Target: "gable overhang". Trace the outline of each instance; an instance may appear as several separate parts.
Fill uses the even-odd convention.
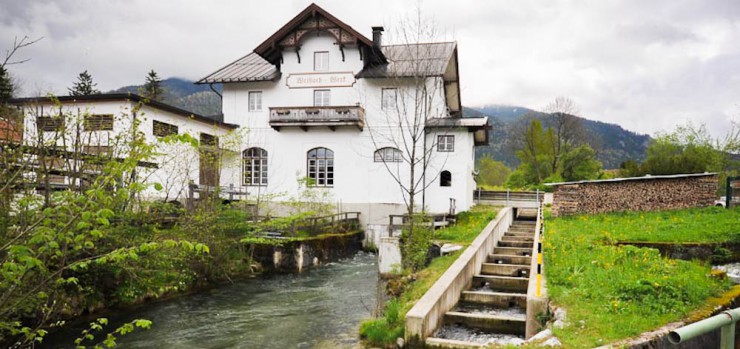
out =
[[[306,8],[254,49],[255,53],[274,65],[279,66],[282,52],[286,48],[300,49],[300,43],[309,34],[319,32],[326,32],[335,38],[340,49],[347,45],[357,46],[363,54],[366,64],[373,62],[385,62],[385,58],[380,49],[376,48],[372,41],[348,25],[314,3]]]

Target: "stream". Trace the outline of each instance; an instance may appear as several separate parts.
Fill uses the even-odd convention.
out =
[[[270,274],[242,280],[198,293],[170,300],[137,306],[114,314],[104,314],[112,323],[106,328],[111,330],[125,322],[140,318],[151,320],[153,324],[150,330],[137,330],[120,338],[116,348],[360,348],[358,337],[359,321],[370,317],[375,305],[378,274],[375,255],[359,252],[354,257],[325,265],[297,274]],[[85,327],[86,323],[80,323],[48,335],[41,348],[74,348],[73,341]]]

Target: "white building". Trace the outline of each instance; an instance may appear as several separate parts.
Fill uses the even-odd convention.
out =
[[[152,186],[142,193],[144,199],[182,202],[187,197],[190,182],[205,187],[237,182],[239,175],[228,169],[240,167],[238,152],[223,149],[230,147],[241,148],[240,143],[224,145],[228,139],[234,133],[237,126],[213,120],[160,102],[147,100],[136,94],[103,94],[84,96],[69,96],[15,99],[10,102],[23,109],[24,123],[21,139],[25,145],[38,146],[43,143],[45,149],[54,148],[62,151],[53,155],[46,165],[57,173],[49,178],[53,188],[64,189],[81,185],[86,173],[92,166],[76,160],[80,155],[63,155],[68,152],[85,155],[102,155],[117,158],[126,158],[126,137],[132,134],[133,121],[138,120],[137,129],[146,143],[155,145],[155,156],[141,163],[137,175],[147,183],[160,183],[163,189],[157,190]],[[166,141],[166,136],[187,134],[200,141],[196,144],[180,141]],[[225,170],[214,165],[215,154],[226,166]],[[229,167],[230,161],[236,163]]]
[[[313,3],[248,54],[198,81],[202,84],[223,84],[223,115],[226,123],[239,125],[245,132],[240,185],[247,186],[250,194],[269,194],[275,200],[285,200],[299,194],[301,178],[308,178],[312,190],[327,192],[341,211],[360,211],[365,224],[385,224],[389,214],[404,213],[409,195],[404,194],[400,183],[409,188],[411,162],[418,162],[414,168],[414,179],[419,192],[415,197],[415,207],[434,213],[468,210],[473,204],[474,178],[474,146],[487,143],[487,120],[483,118],[462,118],[458,66],[457,44],[452,42],[381,45],[383,27],[374,27],[372,41]]]

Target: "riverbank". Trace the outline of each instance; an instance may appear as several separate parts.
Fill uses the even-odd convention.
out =
[[[146,318],[154,323],[149,331],[137,331],[122,337],[118,342],[121,348],[305,348],[350,348],[358,346],[357,330],[360,320],[370,316],[374,307],[377,282],[376,255],[360,252],[351,257],[300,273],[266,274],[247,279],[239,279],[232,284],[160,302],[138,306],[120,312],[110,317],[112,326],[139,318]],[[71,338],[85,327],[83,323],[49,335],[42,348],[59,348],[62,341]],[[60,346],[70,349],[74,346]]]

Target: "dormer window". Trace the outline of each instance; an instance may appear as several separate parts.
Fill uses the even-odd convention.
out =
[[[314,71],[328,71],[329,69],[329,52],[327,51],[316,51],[318,52],[314,52]]]

